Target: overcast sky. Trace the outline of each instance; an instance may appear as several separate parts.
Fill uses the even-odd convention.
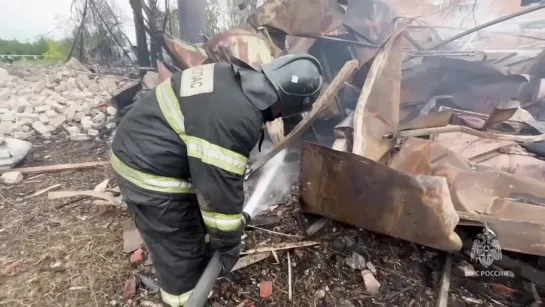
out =
[[[32,40],[37,36],[49,33],[58,38],[63,36],[67,30],[67,22],[70,16],[70,5],[73,0],[0,0],[0,38],[5,39]],[[132,10],[128,0],[112,0],[124,16],[124,21],[125,31],[129,38],[134,42],[134,32],[132,16]]]

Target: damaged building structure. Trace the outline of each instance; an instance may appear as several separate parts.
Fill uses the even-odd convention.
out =
[[[446,251],[460,251],[464,246],[464,237],[457,226],[487,227],[496,235],[503,250],[545,256],[545,77],[545,5],[522,1],[502,1],[514,5],[500,6],[502,15],[470,28],[474,17],[470,16],[462,23],[449,22],[441,4],[394,0],[268,0],[249,17],[247,26],[230,29],[211,38],[199,45],[190,44],[171,37],[164,37],[165,60],[158,63],[159,71],[144,78],[144,88],[151,88],[177,70],[212,62],[241,62],[255,66],[287,53],[309,53],[318,58],[323,66],[327,85],[332,82],[344,65],[354,59],[360,64],[337,93],[333,101],[304,134],[305,143],[296,145],[301,151],[300,174],[300,197],[303,210],[362,228]],[[271,138],[277,143],[285,144],[315,119],[311,114],[302,117],[279,120],[267,127]],[[143,84],[137,83],[114,98],[113,103],[123,110]]]

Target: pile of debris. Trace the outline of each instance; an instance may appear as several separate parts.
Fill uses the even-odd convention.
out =
[[[158,78],[163,81],[172,72],[192,66],[214,62],[236,62],[256,66],[287,53],[309,53],[318,58],[324,68],[325,79],[332,89],[311,113],[293,122],[280,120],[267,127],[272,140],[281,146],[294,145],[293,140],[304,134],[305,139],[319,144],[303,144],[301,151],[300,197],[302,210],[362,228],[449,252],[471,249],[473,240],[458,226],[472,226],[485,231],[478,241],[482,244],[509,251],[545,256],[545,184],[545,149],[545,90],[545,52],[541,48],[545,33],[525,28],[529,21],[514,19],[544,9],[545,5],[540,4],[483,24],[473,29],[460,29],[455,36],[443,38],[438,28],[400,14],[400,9],[386,0],[345,1],[273,0],[264,2],[247,20],[250,26],[232,29],[214,36],[201,45],[194,45],[165,36],[164,47],[168,54],[159,65]],[[488,27],[507,21],[520,26],[510,33],[489,31]],[[505,36],[529,39],[538,42],[520,48]],[[482,49],[496,41],[505,41],[504,49]],[[521,272],[523,276],[539,284],[545,284],[545,279]],[[482,262],[478,256],[486,251],[478,250],[473,255],[475,261]],[[334,80],[348,66],[340,80]]]
[[[47,139],[62,129],[68,132],[68,137],[72,140],[88,140],[98,136],[101,130],[115,128],[114,120],[117,110],[108,104],[112,96],[130,81],[128,78],[94,74],[75,59],[71,59],[65,66],[50,69],[37,67],[10,67],[12,74],[0,68],[0,136],[12,136],[18,139],[29,139],[36,133]]]

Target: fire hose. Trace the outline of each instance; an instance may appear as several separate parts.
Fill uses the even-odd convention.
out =
[[[190,295],[187,302],[184,306],[189,307],[200,307],[204,306],[213,287],[222,270],[222,265],[220,257],[219,251],[215,251],[207,266],[202,274],[200,278]],[[249,225],[247,224],[250,223],[252,217],[248,214],[244,212],[245,220],[245,225]]]

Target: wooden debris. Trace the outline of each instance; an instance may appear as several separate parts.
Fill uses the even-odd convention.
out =
[[[370,270],[373,275],[376,275],[377,273],[376,267],[374,265],[371,261],[368,261],[366,264],[367,268]]]
[[[454,132],[459,132],[475,136],[482,138],[491,139],[498,139],[498,135],[492,133],[479,131],[465,126],[453,125],[448,125],[443,127],[427,128],[422,129],[408,130],[398,132],[392,135],[387,135],[382,138],[387,139],[391,139],[397,137],[416,137],[437,134],[449,133]]]
[[[290,253],[288,250],[287,254],[288,270],[288,297],[289,301],[292,301],[292,273],[291,264]]]
[[[538,292],[536,288],[536,284],[534,283],[532,283],[531,286],[532,293],[534,300],[534,302],[529,306],[531,307],[535,307],[542,306],[542,301]]]
[[[364,281],[365,288],[367,292],[368,293],[373,296],[379,294],[380,288],[380,284],[369,270],[363,270],[361,273],[362,277]]]
[[[106,179],[103,181],[94,188],[94,191],[103,193],[106,192],[107,187],[110,180],[111,179]]]
[[[57,188],[61,186],[61,184],[55,184],[55,185],[45,188],[34,193],[24,198],[24,200],[26,200],[40,195],[53,189]]]
[[[444,267],[442,279],[441,284],[440,291],[438,295],[438,299],[436,305],[438,307],[447,307],[448,305],[448,301],[450,284],[451,280],[452,264],[452,256],[451,254],[447,254],[447,255]]]
[[[272,250],[274,251],[271,251],[272,254],[275,259],[276,263],[278,264],[280,263],[279,258],[276,252],[277,251]]]
[[[55,209],[58,210],[72,204],[79,202],[88,198],[90,197],[88,196],[80,196],[82,197],[74,198],[66,202],[55,206]]]
[[[251,299],[247,299],[241,302],[241,303],[236,306],[238,307],[242,307],[255,306],[254,304],[253,306],[253,301],[249,300]]]
[[[484,301],[480,299],[470,298],[472,297],[461,296],[461,299],[465,302],[469,304],[481,305],[484,304]]]
[[[305,242],[291,243],[282,243],[273,245],[266,247],[260,247],[252,249],[251,249],[241,252],[241,255],[253,254],[274,251],[283,250],[287,250],[297,248],[313,246],[320,244],[320,242],[314,241],[303,241]]]
[[[164,305],[160,303],[156,303],[149,301],[139,301],[139,306],[144,307],[163,307]]]
[[[324,217],[322,217],[317,221],[307,228],[306,232],[307,236],[311,236],[318,232],[321,229],[328,223],[329,219]]]
[[[259,217],[251,220],[249,224],[249,225],[256,226],[265,226],[279,223],[280,221],[281,223],[282,218],[278,216],[267,216],[263,217]]]
[[[271,253],[269,252],[263,252],[265,253],[254,254],[239,258],[239,259],[231,271],[232,272],[243,268],[253,264],[261,261],[269,257]]]
[[[32,167],[16,168],[4,170],[0,170],[0,174],[7,172],[11,172],[16,171],[25,174],[35,174],[48,173],[59,172],[63,171],[70,170],[93,168],[95,167],[108,165],[111,163],[108,161],[98,161],[94,162],[89,162],[66,164],[62,164],[43,166]]]
[[[336,103],[335,97],[343,85],[348,81],[359,66],[359,61],[354,59],[345,63],[337,75],[313,105],[312,109],[307,117],[297,124],[287,136],[271,150],[256,160],[252,165],[252,170],[255,171],[261,167],[283,149],[295,140],[299,139],[302,134],[311,127],[313,123],[320,115],[324,111],[330,108],[332,104]]]
[[[88,196],[103,199],[109,201],[114,205],[121,206],[121,197],[114,197],[106,193],[102,193],[91,190],[85,191],[60,191],[50,192],[48,195],[48,199],[52,200],[55,199],[65,198],[79,196]]]
[[[287,237],[298,238],[302,239],[304,237],[297,235],[287,234],[274,231],[270,230],[255,226],[249,225],[246,226],[249,228],[251,228],[263,231],[269,233],[273,234]]]

